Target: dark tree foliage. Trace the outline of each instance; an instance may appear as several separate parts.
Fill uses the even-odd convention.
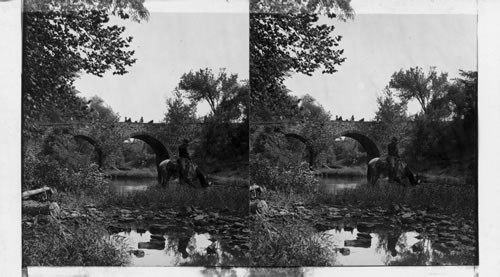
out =
[[[388,87],[398,90],[398,96],[404,101],[417,100],[421,106],[423,113],[430,115],[431,112],[435,112],[439,108],[444,107],[443,105],[437,102],[442,102],[442,100],[447,91],[448,82],[447,73],[442,73],[438,74],[432,66],[427,75],[422,70],[419,66],[408,70],[401,70],[393,74]]]
[[[398,90],[398,95],[403,102],[408,100],[415,99],[420,103],[422,111],[413,118],[414,125],[410,134],[411,142],[407,150],[410,156],[418,160],[434,161],[438,164],[447,165],[451,163],[457,163],[461,165],[463,170],[467,170],[468,173],[475,174],[477,167],[477,137],[478,133],[477,108],[477,71],[460,71],[460,77],[451,81],[447,81],[447,73],[437,74],[433,67],[426,76],[419,67],[408,70],[396,72],[391,79],[390,86]]]
[[[182,75],[178,87],[188,99],[197,103],[202,100],[206,100],[209,105],[213,116],[217,117],[231,109],[231,104],[238,104],[236,99],[240,99],[241,90],[241,86],[238,82],[238,74],[232,74],[228,75],[223,68],[216,76],[211,69],[206,68],[195,72],[190,72]]]
[[[383,91],[384,95],[377,97],[377,101],[378,109],[375,114],[375,120],[385,123],[391,124],[396,122],[400,122],[404,121],[408,119],[407,114],[407,101],[403,100],[397,103],[394,98],[393,93],[387,86]]]
[[[286,76],[292,71],[309,75],[321,67],[323,73],[333,73],[337,71],[337,67],[346,59],[342,57],[343,49],[337,49],[341,36],[331,36],[334,26],[322,25],[316,25],[319,16],[315,14],[250,14],[250,84],[252,89],[251,98],[252,107],[263,105],[273,110],[277,109],[286,97],[284,91],[281,86]]]
[[[326,14],[331,18],[337,17],[334,11],[340,14],[342,19],[352,17],[353,12],[348,1],[265,1],[251,1],[250,28],[250,85],[252,90],[251,97],[252,116],[257,119],[270,119],[267,115],[274,115],[278,112],[292,114],[297,110],[290,110],[290,100],[287,96],[287,91],[282,84],[286,77],[292,72],[310,75],[314,72],[321,69],[322,73],[330,74],[336,72],[338,67],[344,62],[343,49],[339,49],[339,43],[342,37],[333,35],[334,26],[323,24],[318,24],[319,14]]]
[[[138,21],[147,18],[148,13],[143,4],[143,0],[113,1],[39,1],[29,0],[24,2],[23,23],[23,76],[22,80],[23,100],[23,113],[26,125],[37,121],[62,121],[82,117],[80,110],[83,104],[73,86],[74,81],[82,72],[101,76],[108,71],[121,75],[127,72],[126,68],[132,65],[136,61],[133,57],[134,51],[129,49],[132,37],[122,37],[125,28],[109,24],[110,15],[118,16],[123,19],[131,18]]]
[[[239,82],[237,74],[228,74],[222,69],[216,76],[211,69],[206,68],[195,72],[190,72],[182,75],[178,88],[181,94],[188,98],[193,103],[197,103],[203,100],[207,101],[211,109],[211,113],[204,117],[202,135],[204,139],[197,153],[207,155],[214,158],[223,160],[228,159],[238,159],[248,157],[248,140],[249,134],[248,125],[249,107],[248,103],[249,99],[249,89],[247,81]]]

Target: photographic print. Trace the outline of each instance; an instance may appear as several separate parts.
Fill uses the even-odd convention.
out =
[[[250,81],[251,89],[250,156],[251,178],[251,242],[252,266],[409,266],[478,265],[478,121],[477,13],[437,13],[430,9],[407,9],[403,14],[356,11],[363,1],[251,1],[250,28]]]
[[[22,126],[22,266],[247,266],[249,257],[248,192],[248,113],[249,109],[248,64],[248,3],[244,1],[58,1],[23,1]]]

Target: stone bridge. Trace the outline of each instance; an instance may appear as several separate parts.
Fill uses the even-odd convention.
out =
[[[392,136],[396,137],[400,140],[404,140],[411,123],[400,123],[390,124],[372,121],[341,121],[334,120],[322,123],[316,123],[297,121],[287,121],[257,122],[251,123],[252,127],[251,133],[257,133],[266,131],[279,133],[286,137],[293,138],[298,140],[304,143],[309,154],[309,162],[312,166],[316,157],[322,151],[314,148],[314,138],[308,131],[314,123],[316,128],[320,128],[322,134],[326,134],[331,142],[340,137],[349,137],[359,142],[366,152],[368,159],[386,154],[387,146]]]
[[[178,146],[181,142],[182,138],[188,138],[191,142],[196,143],[200,141],[199,134],[201,130],[201,123],[193,123],[180,126],[173,131],[164,123],[138,123],[126,122],[104,123],[90,123],[80,122],[78,123],[40,123],[39,125],[43,133],[47,134],[57,130],[63,134],[71,135],[76,139],[82,139],[93,145],[97,154],[98,163],[101,168],[104,165],[106,156],[128,139],[138,139],[149,145],[155,153],[157,166],[162,161],[170,157],[172,153],[175,153]]]

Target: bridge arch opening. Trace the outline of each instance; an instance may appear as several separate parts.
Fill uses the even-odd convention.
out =
[[[359,143],[367,153],[367,161],[380,156],[380,151],[378,147],[373,140],[368,137],[368,136],[355,132],[346,132],[340,135],[343,137],[347,137],[353,139]]]
[[[158,180],[160,180],[160,176],[159,165],[162,161],[171,158],[167,149],[160,140],[154,137],[153,135],[145,133],[133,133],[126,139],[136,139],[142,141],[146,144],[151,148],[155,155],[155,166],[157,170],[157,176]]]
[[[103,152],[101,148],[97,142],[96,141],[96,140],[86,135],[80,134],[73,135],[73,137],[76,141],[84,141],[88,143],[93,146],[94,150],[95,150],[97,163],[99,168],[102,168],[103,164]]]
[[[307,139],[300,135],[293,133],[288,133],[284,135],[287,138],[291,138],[299,141],[303,143],[307,152],[307,159],[309,163],[310,167],[314,165],[315,154],[313,149],[308,139]]]

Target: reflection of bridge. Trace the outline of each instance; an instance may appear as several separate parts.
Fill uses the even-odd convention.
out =
[[[386,145],[389,143],[390,137],[394,136],[400,138],[404,135],[405,131],[408,126],[408,123],[385,124],[380,122],[370,121],[358,122],[360,121],[329,121],[316,127],[322,128],[332,140],[341,137],[348,137],[353,139],[360,143],[365,150],[369,159],[379,156],[386,151]],[[253,129],[251,133],[264,131],[265,129],[282,134],[286,137],[294,138],[304,143],[309,154],[309,162],[312,165],[319,152],[313,148],[314,140],[306,130],[311,124],[311,122],[291,121],[274,121],[272,122],[257,122],[251,123]]]
[[[174,151],[180,143],[181,138],[188,138],[196,141],[199,133],[201,123],[193,123],[189,124],[192,128],[186,128],[186,126],[181,126],[184,128],[178,128],[175,135],[169,130],[167,124],[163,123],[128,123],[124,122],[108,123],[91,123],[80,122],[76,123],[44,123],[38,124],[44,131],[47,134],[55,130],[63,130],[63,134],[71,135],[75,138],[84,140],[93,145],[97,154],[98,162],[100,167],[104,166],[106,157],[114,151],[126,140],[131,138],[143,141],[151,147],[155,154],[156,158],[156,164],[170,157],[170,153]]]

